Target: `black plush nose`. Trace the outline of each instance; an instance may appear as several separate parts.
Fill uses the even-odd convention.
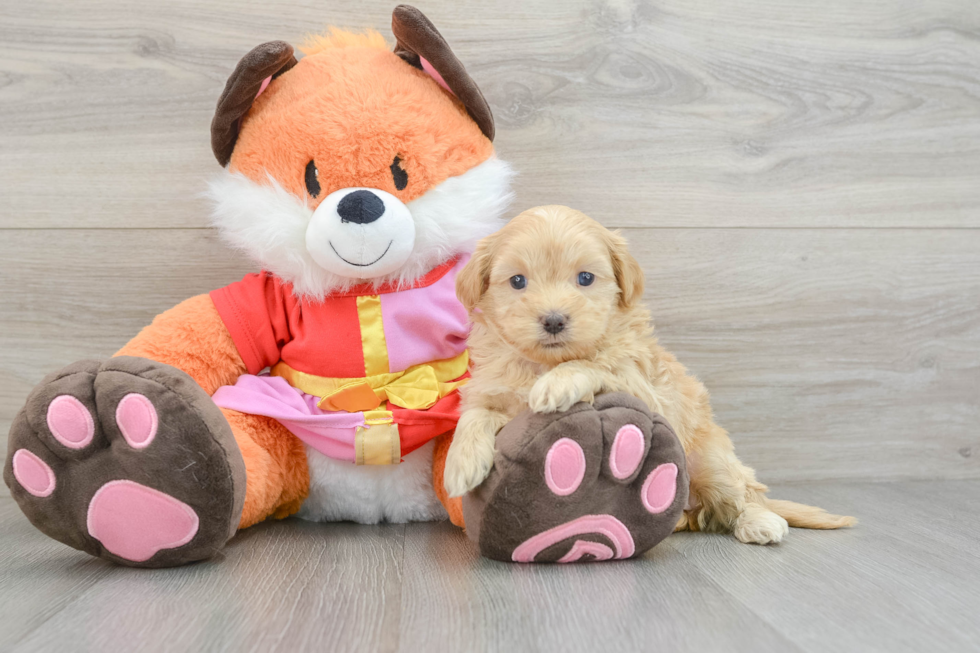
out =
[[[541,322],[546,332],[553,335],[559,333],[565,328],[567,320],[567,316],[553,312],[542,317]]]
[[[345,196],[338,204],[337,211],[343,222],[351,222],[359,224],[367,224],[373,222],[382,216],[385,210],[384,202],[375,194],[367,190],[357,190]]]

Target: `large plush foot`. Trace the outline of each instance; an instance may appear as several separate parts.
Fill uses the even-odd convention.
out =
[[[634,557],[645,552],[672,532],[689,496],[684,450],[664,418],[651,414],[640,400],[622,393],[597,396],[594,405],[579,403],[566,412],[545,414],[526,412],[511,421],[497,436],[494,467],[485,483],[462,499],[468,536],[477,543],[482,555],[499,560],[522,562],[566,562]]]
[[[245,466],[227,421],[206,393],[186,374],[172,367],[141,358],[119,357],[103,362],[81,361],[47,377],[34,389],[11,427],[3,478],[25,514],[42,532],[74,548],[126,565],[150,567],[173,566],[213,556],[237,530],[245,495]]]

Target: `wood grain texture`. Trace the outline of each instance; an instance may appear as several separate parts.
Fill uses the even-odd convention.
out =
[[[931,553],[923,554],[927,564],[950,569],[955,573],[962,554],[967,567],[980,560],[980,484],[972,480],[939,482],[927,481],[901,483],[789,485],[780,489],[787,499],[815,503],[833,510],[838,508],[851,510],[858,515],[867,515],[868,519],[862,518],[862,526],[893,539],[910,548],[922,547],[923,542],[928,542],[924,548],[932,548],[937,552],[934,559]],[[955,564],[947,565],[944,560],[955,560]]]
[[[400,650],[441,652],[470,651],[516,651],[567,652],[668,650],[675,651],[794,651],[801,650],[724,593],[669,547],[655,548],[642,562],[605,565],[513,565],[480,558],[471,543],[454,527],[447,523],[409,525],[406,533]]]
[[[739,453],[767,481],[830,479],[980,478],[980,401],[980,232],[949,230],[625,230],[632,248],[647,270],[647,301],[653,310],[660,338],[710,389],[719,422],[731,431]],[[34,384],[46,374],[80,358],[109,356],[157,314],[185,298],[237,280],[250,268],[207,230],[29,230],[7,232],[8,252],[0,261],[0,306],[0,419],[8,424]]]
[[[180,568],[164,570],[126,569],[95,561],[109,572],[102,582],[73,597],[73,602],[17,643],[16,651],[82,650],[87,651],[271,651],[275,650],[394,651],[397,641],[403,536],[403,526],[366,527],[349,524],[321,525],[294,521],[287,523],[266,523],[243,532],[214,560]],[[76,560],[87,560],[85,554],[75,553]]]
[[[155,650],[262,651],[276,650],[469,651],[760,651],[976,651],[980,628],[974,613],[980,597],[980,556],[975,542],[980,480],[873,483],[833,483],[776,485],[778,495],[858,515],[862,521],[855,529],[831,532],[793,530],[781,546],[744,546],[728,535],[674,534],[639,561],[573,566],[517,566],[480,559],[463,533],[447,524],[369,527],[348,524],[316,525],[294,520],[260,525],[243,532],[215,560],[173,570],[136,570],[112,566],[53,542],[31,527],[9,498],[0,501],[0,649],[15,651],[81,650],[114,651]]]
[[[0,650],[7,651],[15,643],[51,619],[63,608],[111,573],[112,566],[80,553],[48,538],[30,524],[12,499],[3,496],[0,500]]]
[[[760,1],[747,4],[620,0],[504,0],[493,5],[433,2],[425,7],[482,87],[498,120],[498,151],[519,170],[517,207],[561,201],[618,226],[913,227],[977,227],[980,218],[980,4],[967,0],[907,4],[898,0]],[[393,4],[387,0],[323,4],[299,0],[243,3],[239,0],[144,2],[96,0],[66,5],[54,0],[23,2],[0,2],[0,212],[0,225],[7,227],[200,227],[208,209],[198,195],[218,168],[209,151],[208,127],[217,96],[239,57],[259,43],[276,38],[296,43],[326,23],[387,30]]]
[[[980,623],[976,618],[976,606],[980,604],[980,563],[975,538],[972,552],[965,551],[955,543],[976,533],[976,503],[980,498],[980,483],[972,481],[777,487],[781,496],[860,516],[861,522],[855,529],[832,532],[794,530],[779,547],[732,547],[716,539],[688,534],[675,534],[663,544],[681,553],[706,576],[803,650],[809,651],[850,650],[890,652],[935,650],[975,651],[980,641]],[[936,501],[910,505],[906,498],[924,491]],[[937,513],[947,514],[947,519],[936,520]]]

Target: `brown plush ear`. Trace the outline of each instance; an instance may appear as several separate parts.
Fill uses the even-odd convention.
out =
[[[494,137],[494,123],[491,111],[481,91],[439,32],[421,11],[409,5],[398,5],[392,14],[392,31],[397,40],[394,53],[413,66],[424,70],[423,59],[436,71],[452,92],[463,104],[484,135],[492,141]]]
[[[471,313],[482,298],[489,286],[491,269],[497,234],[493,234],[480,240],[472,257],[456,277],[456,291],[457,297],[468,313]]]
[[[622,308],[630,308],[641,298],[644,290],[644,273],[638,262],[629,252],[626,240],[617,232],[609,232],[608,244],[615,277],[621,292],[619,303]]]
[[[282,41],[273,41],[258,46],[243,57],[228,80],[224,90],[219,99],[211,126],[211,143],[213,152],[221,166],[226,166],[230,159],[238,136],[241,118],[245,115],[260,92],[266,79],[277,77],[292,68],[297,63],[292,46]]]

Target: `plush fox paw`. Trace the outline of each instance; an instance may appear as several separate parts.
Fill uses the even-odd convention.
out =
[[[44,533],[72,547],[123,565],[152,567],[172,566],[210,557],[236,532],[244,501],[245,467],[227,420],[206,393],[185,372],[141,358],[119,357],[103,362],[83,360],[47,377],[31,394],[11,426],[4,479],[24,513]]]
[[[462,499],[467,534],[478,544],[481,554],[494,559],[518,562],[566,562],[628,558],[644,553],[672,532],[687,501],[689,483],[682,446],[664,418],[651,413],[639,399],[623,394],[598,395],[593,405],[581,402],[565,412],[542,414],[525,411],[497,433],[495,464],[486,482]]]

